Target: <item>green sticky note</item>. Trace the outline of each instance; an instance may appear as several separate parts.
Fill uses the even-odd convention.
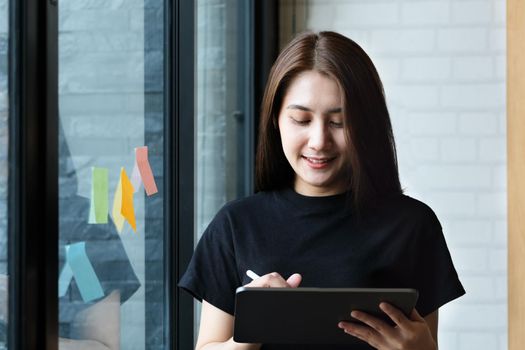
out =
[[[108,169],[106,168],[93,167],[92,170],[91,204],[90,206],[89,223],[104,224],[108,222],[108,209],[109,205],[108,184]]]

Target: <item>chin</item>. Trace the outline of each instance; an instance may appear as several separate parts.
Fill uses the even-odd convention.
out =
[[[307,184],[311,187],[316,189],[320,191],[326,192],[330,192],[336,189],[335,187],[329,184],[327,184],[323,182],[307,182]]]

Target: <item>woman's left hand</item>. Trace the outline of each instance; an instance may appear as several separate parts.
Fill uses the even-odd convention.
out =
[[[383,302],[379,306],[392,320],[396,326],[391,326],[382,320],[360,311],[352,311],[351,316],[356,319],[362,322],[368,326],[347,322],[341,322],[337,325],[347,333],[356,337],[366,342],[373,347],[379,350],[437,350],[437,345],[424,318],[420,316],[416,309],[413,309],[408,319],[401,311],[389,304]]]

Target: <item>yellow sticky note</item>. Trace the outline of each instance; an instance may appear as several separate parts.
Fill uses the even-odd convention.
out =
[[[136,233],[136,222],[133,203],[133,196],[134,190],[130,180],[125,172],[124,168],[121,168],[121,181],[122,197],[122,201],[121,214],[128,222],[132,227]]]
[[[124,170],[121,170],[121,175],[119,178],[118,184],[115,193],[113,203],[112,213],[113,221],[115,225],[118,232],[119,233],[121,233],[123,228],[125,218],[124,217],[121,213],[122,203],[122,171]]]

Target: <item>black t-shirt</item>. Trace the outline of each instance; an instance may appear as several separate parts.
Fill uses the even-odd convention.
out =
[[[186,272],[178,284],[199,300],[203,299],[233,316],[235,289],[252,281],[245,273],[249,268],[260,275],[278,271],[285,279],[295,272],[303,276],[301,287],[339,287],[414,288],[420,292],[416,308],[423,318],[441,306],[465,293],[454,267],[438,220],[432,210],[421,202],[404,195],[399,195],[386,200],[381,206],[358,217],[352,213],[347,194],[324,197],[309,197],[301,195],[290,189],[280,191],[264,192],[226,204],[218,213],[207,228],[199,242]],[[264,349],[291,349],[295,347],[268,345]],[[332,349],[345,347],[320,346],[319,349]],[[351,349],[371,349],[367,345]]]

